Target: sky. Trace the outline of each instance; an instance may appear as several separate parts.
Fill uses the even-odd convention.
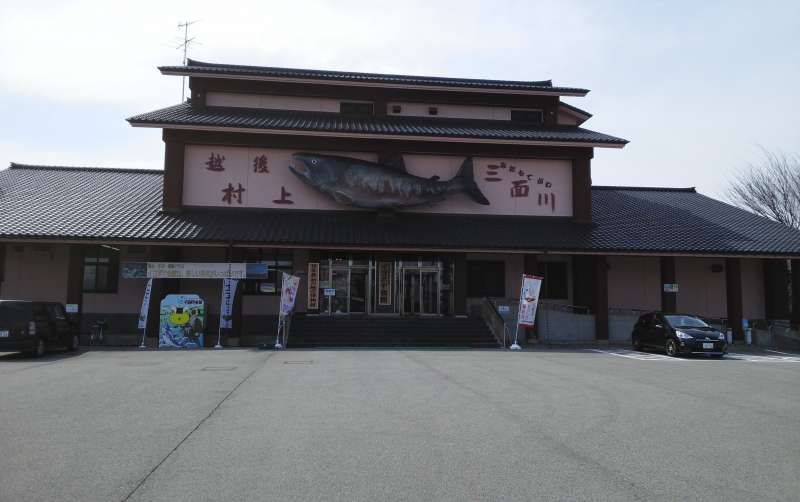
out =
[[[595,185],[692,186],[711,196],[724,198],[728,182],[736,171],[761,158],[760,148],[800,154],[800,1],[643,2],[639,1],[378,1],[155,1],[0,1],[0,169],[12,162],[37,164],[161,168],[164,160],[160,130],[131,128],[124,118],[180,102],[181,77],[162,76],[155,67],[181,63],[179,22],[197,19],[190,33],[196,40],[189,57],[210,62],[476,78],[527,80],[552,79],[555,85],[591,88],[588,96],[563,99],[595,115],[583,127],[631,140],[624,149],[596,149],[591,173]]]

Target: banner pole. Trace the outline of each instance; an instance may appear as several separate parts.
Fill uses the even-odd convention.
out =
[[[223,347],[221,344],[221,333],[223,321],[224,312],[223,312],[226,299],[226,287],[228,279],[223,279],[222,287],[222,291],[223,301],[220,309],[220,313],[218,327],[218,339],[214,349],[222,349]],[[228,265],[228,274],[230,277],[230,262]]]
[[[153,278],[149,278],[145,290],[145,297],[143,300],[143,304],[140,310],[140,323],[142,326],[143,332],[138,349],[142,350],[146,349],[146,338],[147,326],[149,315],[149,310],[151,299]],[[141,319],[145,320],[142,325]]]
[[[279,350],[283,349],[283,345],[281,343],[281,339],[280,337],[282,329],[285,329],[285,321],[284,317],[282,313],[279,313],[279,319],[278,328],[276,334],[276,339],[274,347],[275,349]]]
[[[146,344],[146,332],[147,330],[146,323],[142,335],[140,344],[138,348],[141,350],[147,349]]]
[[[519,318],[519,305],[521,304],[523,291],[524,291],[524,276],[521,283],[521,284],[518,302],[518,310],[517,317],[515,325],[515,334],[514,343],[510,346],[510,350],[516,351],[521,350],[521,346],[518,343]]]

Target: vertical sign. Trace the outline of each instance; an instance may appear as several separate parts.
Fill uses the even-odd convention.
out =
[[[531,275],[523,275],[519,303],[518,325],[531,327],[534,325],[539,296],[541,285],[542,277]]]
[[[283,316],[290,314],[294,307],[297,292],[300,278],[289,274],[283,273],[281,296],[281,301],[280,314]]]
[[[140,310],[140,314],[138,322],[138,329],[145,329],[147,324],[148,312],[151,297],[153,278],[148,279],[142,303]]]
[[[232,311],[236,290],[238,283],[238,279],[223,279],[222,295],[220,313],[220,328],[232,328]]]
[[[310,262],[308,265],[308,285],[307,306],[308,310],[319,310],[319,262]]]
[[[378,302],[380,306],[388,306],[392,304],[391,298],[392,292],[392,262],[379,262],[378,268],[379,302]]]

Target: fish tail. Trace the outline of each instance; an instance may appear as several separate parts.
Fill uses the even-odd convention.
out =
[[[467,157],[462,164],[455,178],[460,184],[464,192],[465,192],[476,202],[483,205],[489,205],[490,203],[481,191],[475,181],[474,174],[473,160],[472,157]]]

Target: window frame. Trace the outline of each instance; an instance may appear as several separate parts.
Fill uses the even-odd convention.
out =
[[[120,250],[109,246],[98,245],[89,247],[84,250],[82,264],[82,284],[82,293],[115,294],[118,292],[120,267]],[[93,286],[87,288],[87,268],[94,268]],[[101,269],[105,269],[106,284],[102,287],[98,287],[99,278]],[[104,263],[100,260],[108,258],[108,261]]]

